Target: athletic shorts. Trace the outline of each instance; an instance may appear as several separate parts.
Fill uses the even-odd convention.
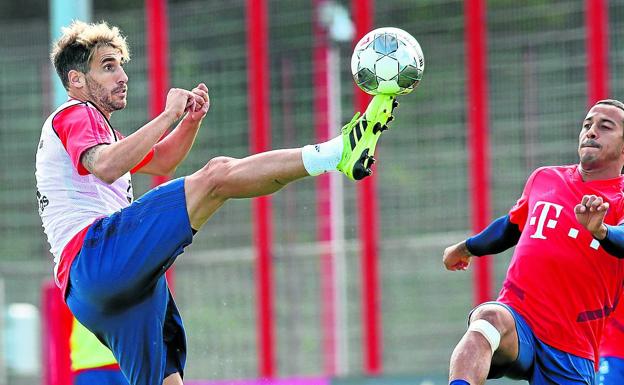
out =
[[[488,379],[506,377],[519,380],[526,380],[532,385],[595,385],[594,365],[593,361],[564,352],[545,344],[534,335],[530,327],[520,315],[508,305],[498,302],[488,302],[484,304],[495,304],[501,306],[510,311],[514,318],[518,339],[518,357],[513,363],[503,366],[491,365]]]
[[[102,369],[87,369],[80,371],[74,375],[73,385],[128,385],[128,382],[120,370]]]
[[[616,357],[600,357],[600,363],[599,370],[597,374],[597,385],[620,385],[624,384],[624,359]]]
[[[187,213],[183,177],[169,182],[150,191],[127,207],[109,216],[96,220],[87,231],[82,248],[71,265],[66,302],[77,319],[111,349],[124,374],[132,385],[148,385],[161,384],[164,378],[177,371],[182,376],[186,357],[186,341],[182,320],[167,285],[164,274],[187,245],[191,244],[193,234]]]

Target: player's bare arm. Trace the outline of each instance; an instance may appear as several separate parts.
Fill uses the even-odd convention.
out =
[[[577,221],[587,229],[596,239],[601,240],[605,238],[607,234],[607,228],[604,223],[604,219],[609,207],[609,202],[604,202],[603,198],[595,195],[584,195],[581,201],[574,209]]]
[[[98,145],[90,148],[84,151],[82,155],[80,160],[83,166],[91,173],[99,177],[96,173],[95,169],[95,165],[100,156],[101,152],[106,144],[101,144],[103,145]]]
[[[188,111],[186,115],[172,132],[154,146],[154,155],[152,160],[138,170],[137,172],[154,175],[168,175],[173,174],[178,166],[187,156],[193,144],[203,119],[209,110],[210,104],[208,89],[204,83],[201,83],[191,91],[197,97],[201,98],[200,102],[196,102],[193,109],[186,108]]]
[[[169,91],[165,109],[162,113],[135,132],[127,137],[110,145],[100,146],[83,164],[91,173],[106,183],[112,183],[137,165],[148,153],[162,136],[167,129],[187,111],[202,108],[206,101],[196,94],[186,90],[173,88]],[[81,156],[81,161],[87,158]]]

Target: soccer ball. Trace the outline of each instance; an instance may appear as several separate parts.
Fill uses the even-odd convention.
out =
[[[356,84],[364,91],[372,95],[383,94],[401,95],[410,93],[420,83],[424,70],[424,56],[417,40],[408,33],[398,28],[385,27],[376,29],[366,34],[356,45],[351,60],[351,71]]]

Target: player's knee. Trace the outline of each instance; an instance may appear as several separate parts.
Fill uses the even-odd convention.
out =
[[[198,172],[200,182],[203,186],[203,190],[207,196],[211,198],[224,200],[230,198],[231,194],[229,187],[230,174],[233,166],[236,159],[230,157],[220,156],[212,159]]]
[[[467,332],[475,332],[482,335],[487,341],[491,348],[492,354],[494,354],[500,346],[501,340],[514,326],[510,322],[514,323],[513,319],[506,309],[497,305],[484,305],[474,310],[470,318],[470,324]]]
[[[470,317],[470,324],[477,320],[485,320],[496,328],[501,334],[505,334],[513,325],[513,318],[507,309],[499,305],[482,305],[474,310]]]

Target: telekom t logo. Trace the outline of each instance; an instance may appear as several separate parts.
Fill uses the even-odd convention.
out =
[[[535,205],[529,223],[531,226],[535,225],[537,219],[537,228],[534,234],[529,237],[533,238],[542,239],[548,239],[543,234],[544,226],[551,229],[555,228],[557,224],[556,218],[560,216],[563,206],[556,204],[548,202],[542,201],[538,201]],[[555,219],[548,219],[549,213],[551,212],[551,208],[554,208],[554,215]],[[542,207],[541,212],[538,219],[536,213],[540,207]]]

